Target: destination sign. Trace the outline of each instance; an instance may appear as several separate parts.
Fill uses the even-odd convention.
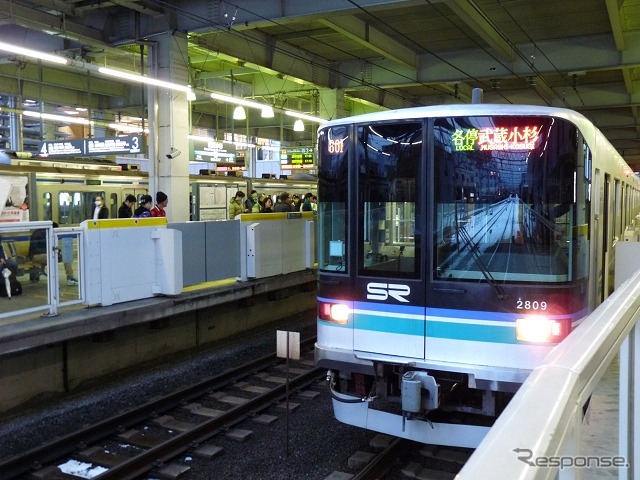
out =
[[[486,128],[478,129],[472,128],[455,130],[452,134],[452,142],[456,151],[471,151],[476,149],[484,151],[533,150],[540,135],[540,129],[536,126],[525,125],[525,126],[516,126],[508,128]]]

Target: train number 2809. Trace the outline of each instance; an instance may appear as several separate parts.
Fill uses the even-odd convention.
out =
[[[523,300],[519,298],[516,303],[516,309],[521,310],[538,310],[543,311],[547,309],[547,303],[544,301],[535,301]]]

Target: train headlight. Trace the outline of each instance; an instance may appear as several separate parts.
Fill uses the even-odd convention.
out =
[[[323,302],[319,302],[319,318],[322,320],[336,323],[345,324],[347,323],[349,316],[349,307],[344,304],[334,304]]]
[[[516,321],[516,338],[520,341],[536,343],[558,343],[569,334],[571,326],[570,320],[566,319],[552,319],[542,316],[530,316],[525,318],[518,318]]]

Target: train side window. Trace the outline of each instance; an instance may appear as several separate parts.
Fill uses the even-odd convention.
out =
[[[111,193],[108,198],[108,201],[106,197],[105,199],[108,203],[107,208],[108,206],[109,212],[109,218],[118,218],[118,210],[119,206],[118,197],[116,193]]]
[[[53,218],[52,207],[52,194],[49,192],[45,192],[43,195],[43,215],[42,220],[52,220]]]
[[[82,196],[81,192],[73,192],[72,209],[72,219],[73,219],[72,223],[76,224],[80,223],[85,219],[82,214]]]
[[[58,195],[58,214],[57,223],[60,225],[66,225],[72,223],[74,223],[72,210],[73,206],[73,195],[69,192],[60,192]]]

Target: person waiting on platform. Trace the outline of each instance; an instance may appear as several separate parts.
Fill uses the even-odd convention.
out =
[[[152,217],[166,217],[166,213],[165,209],[168,204],[168,197],[163,191],[158,191],[156,194],[156,205],[152,208],[150,212]]]
[[[273,201],[270,197],[266,196],[264,200],[262,208],[260,209],[260,213],[273,213]]]
[[[28,257],[34,264],[39,265],[43,273],[45,273],[45,269],[48,260],[47,249],[46,229],[34,229],[31,235],[28,253]],[[72,263],[68,262],[63,262],[65,270],[68,286],[78,286],[78,281],[74,275]],[[32,272],[29,279],[33,282],[37,282],[40,274]],[[62,251],[58,249],[58,261],[62,261]],[[57,228],[60,226],[55,222],[52,223],[53,228]],[[72,238],[63,238],[62,241],[72,241]]]
[[[259,213],[261,206],[258,200],[258,194],[256,190],[252,190],[249,196],[245,201],[245,213]]]
[[[243,200],[245,196],[245,193],[241,191],[237,191],[234,197],[230,200],[228,210],[228,219],[233,220],[238,214],[246,213],[246,209]]]
[[[291,204],[293,200],[291,195],[287,192],[283,192],[280,196],[280,202],[276,204],[274,208],[274,212],[292,212]]]
[[[142,195],[139,202],[139,207],[135,211],[133,215],[134,218],[144,218],[151,217],[151,213],[150,211],[152,207],[152,203],[153,201],[151,195]]]
[[[132,209],[136,202],[135,196],[129,193],[122,204],[119,208],[118,213],[118,218],[131,218],[133,213]]]
[[[304,195],[304,201],[301,207],[301,211],[305,212],[306,211],[313,211],[312,204],[312,202],[313,194],[310,192]]]
[[[93,212],[92,219],[104,219],[108,218],[108,210],[104,203],[102,196],[97,196],[95,199],[95,206]]]
[[[296,194],[294,194],[292,198],[292,202],[290,206],[291,207],[291,211],[298,212],[300,211],[302,204],[302,199]]]

